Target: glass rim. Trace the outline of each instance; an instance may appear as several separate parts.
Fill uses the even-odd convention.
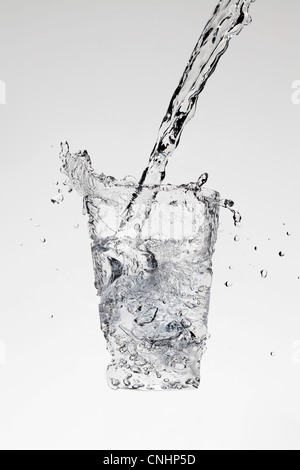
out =
[[[147,185],[143,185],[142,188],[153,190],[157,189],[161,192],[168,192],[184,190],[186,192],[194,192],[201,193],[205,197],[218,200],[220,199],[220,193],[215,190],[199,186],[195,183],[187,183],[183,184],[169,184]],[[121,181],[113,181],[105,187],[101,188],[99,192],[101,197],[101,192],[109,191],[113,188],[117,188],[129,190],[133,191],[133,192],[139,188],[139,183],[135,184],[131,182]]]

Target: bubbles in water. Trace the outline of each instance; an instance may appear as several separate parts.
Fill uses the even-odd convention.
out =
[[[43,244],[44,243],[46,242],[46,238],[40,238],[40,240]]]
[[[284,257],[285,255],[285,253],[281,251],[280,250],[279,255],[280,257]]]
[[[236,242],[239,242],[240,240],[240,238],[237,234],[234,238],[235,243]]]
[[[233,266],[229,266],[229,269],[232,270],[233,270]]]
[[[139,224],[135,224],[134,227],[134,229],[138,232],[139,232],[141,227],[140,226]]]
[[[258,247],[256,245],[254,248],[254,251],[258,251]]]
[[[233,286],[233,285],[230,281],[226,281],[225,284],[226,288],[227,286],[228,288]]]
[[[270,356],[273,357],[275,357],[275,352],[270,352]]]
[[[192,324],[192,322],[187,318],[183,318],[181,321],[182,326],[185,328],[189,328]]]
[[[261,273],[261,277],[264,279],[267,278],[268,274],[269,273],[265,270],[261,270],[260,275]]]
[[[113,386],[118,386],[120,383],[121,382],[117,379],[113,379],[115,378],[111,379],[111,382]]]
[[[53,184],[53,185],[57,185],[55,186],[59,185],[59,182],[58,181],[54,181]]]
[[[52,314],[48,316],[50,317],[48,318],[53,319],[54,317],[54,315]]]
[[[291,237],[289,236],[291,236],[291,232],[287,232],[287,234],[286,232],[287,236]]]

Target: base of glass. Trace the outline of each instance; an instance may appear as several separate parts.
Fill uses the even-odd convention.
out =
[[[107,370],[107,381],[109,386],[114,390],[128,390],[151,391],[187,390],[197,390],[200,384],[200,373],[195,377],[191,377],[188,371],[177,374],[172,373],[172,378],[168,378],[170,375],[169,371],[165,370],[161,374],[156,372],[150,373],[146,375],[138,372],[133,372],[130,370],[118,369],[113,366],[109,366]]]

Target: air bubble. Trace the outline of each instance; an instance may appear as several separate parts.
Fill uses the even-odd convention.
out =
[[[187,328],[191,326],[192,322],[187,318],[183,318],[181,321],[181,325],[185,328]]]
[[[281,251],[280,250],[279,255],[280,257],[284,257],[285,255],[285,253]]]
[[[74,225],[74,228],[77,229],[79,228],[79,224],[78,223]]]
[[[240,240],[240,238],[237,234],[234,238],[235,243],[236,242],[239,242]]]
[[[135,224],[134,227],[134,228],[137,232],[140,231],[140,227],[141,228],[139,224]]]
[[[118,386],[120,383],[121,382],[117,379],[113,378],[112,377],[111,382],[113,386]]]
[[[290,237],[291,236],[291,232],[287,232],[286,235]]]
[[[233,285],[230,281],[226,281],[225,284],[226,288],[227,286],[228,288],[233,286]]]
[[[269,273],[265,270],[261,270],[260,275],[261,273],[261,277],[264,279],[267,278],[268,274]]]
[[[40,238],[40,240],[43,244],[44,243],[46,242],[46,238]]]

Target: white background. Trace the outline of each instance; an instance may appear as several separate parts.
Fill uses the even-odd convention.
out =
[[[223,197],[232,198],[243,215],[243,228],[234,229],[229,212],[222,210],[220,231],[214,262],[214,274],[209,325],[211,336],[202,365],[202,380],[199,390],[175,392],[113,392],[105,382],[105,370],[109,359],[100,330],[88,236],[81,200],[75,193],[67,194],[63,204],[55,206],[49,201],[56,191],[53,181],[60,180],[58,155],[60,140],[68,139],[72,151],[87,148],[97,171],[120,177],[129,174],[140,175],[152,149],[161,120],[191,52],[216,3],[212,0],[126,0],[0,0],[0,78],[7,86],[6,105],[0,104],[1,199],[0,448],[9,449],[300,449],[300,430],[299,205],[299,140],[300,106],[296,94],[292,102],[292,83],[299,78],[300,33],[299,26],[300,4],[298,0],[259,0],[251,6],[253,23],[234,39],[199,100],[197,114],[185,130],[179,147],[169,164],[167,182],[180,183],[195,180],[205,170],[211,175],[208,186],[221,192]],[[269,271],[266,280],[259,277],[262,269]],[[225,288],[224,281],[232,281],[233,287]],[[232,241],[237,232],[240,242]],[[278,257],[281,249],[286,257]]]

